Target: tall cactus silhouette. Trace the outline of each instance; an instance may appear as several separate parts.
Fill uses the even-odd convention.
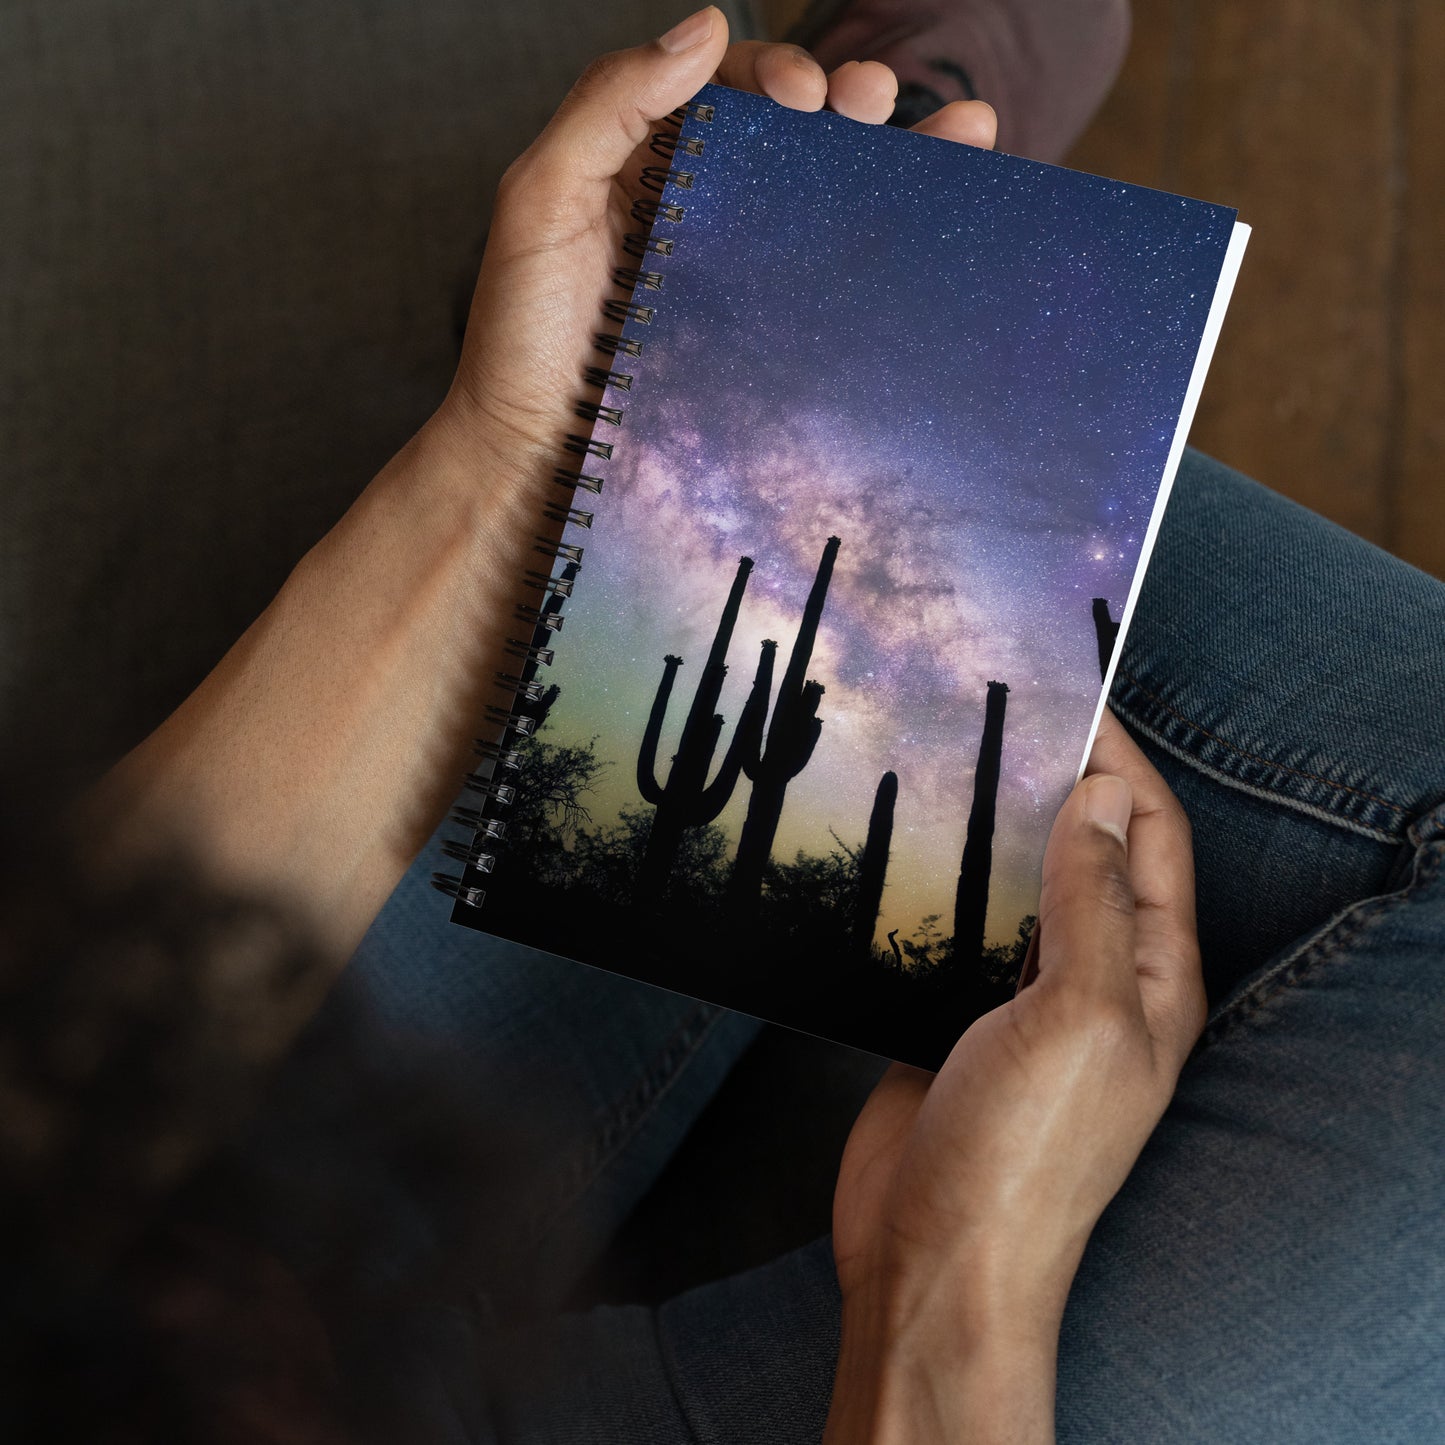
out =
[[[734,792],[746,752],[757,749],[771,686],[774,643],[765,641],[752,689],[731,742],[712,784],[706,782],[723,726],[723,717],[715,712],[727,671],[726,656],[753,562],[745,556],[740,561],[684,726],[681,741],[664,785],[657,780],[656,758],[662,727],[681,658],[670,654],[664,658],[664,671],[651,710],[637,760],[637,786],[644,800],[656,808],[637,882],[637,897],[664,892],[685,830],[714,822]]]
[[[788,784],[800,773],[811,757],[823,725],[815,715],[825,688],[818,682],[805,680],[840,543],[838,537],[830,537],[825,545],[790,658],[772,710],[765,747],[754,744],[743,759],[743,770],[753,785],[729,886],[729,901],[741,914],[750,911],[760,896],[763,871],[771,853]]]
[[[982,957],[990,881],[997,792],[1000,774],[1003,730],[1009,688],[1002,682],[988,681],[985,720],[975,773],[973,796],[956,893],[954,924],[954,960],[968,965]]]
[[[883,774],[877,788],[859,868],[859,884],[853,928],[853,952],[860,958],[870,958],[885,881],[898,788],[897,774],[889,770]]]
[[[1092,603],[1092,614],[1096,637],[1101,681],[1106,677],[1119,630],[1119,624],[1111,619],[1107,598],[1093,598]]]

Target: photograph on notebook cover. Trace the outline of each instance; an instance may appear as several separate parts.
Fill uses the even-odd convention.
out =
[[[633,297],[654,312],[622,329],[643,348],[606,364],[633,379],[599,398],[623,416],[592,431],[613,453],[580,464],[606,481],[600,496],[575,495],[596,517],[566,537],[586,549],[533,713],[538,730],[517,743],[516,793],[486,886],[485,902],[458,922],[909,1062],[935,1068],[970,1020],[1011,995],[1037,904],[1044,842],[1081,762],[1112,634],[1136,572],[1235,218],[1230,210],[823,114],[799,114],[750,95],[709,87],[712,121],[689,119],[682,132],[705,142],[688,189],[669,184],[662,198],[685,213],[652,229],[675,248],[637,263],[662,279]]]

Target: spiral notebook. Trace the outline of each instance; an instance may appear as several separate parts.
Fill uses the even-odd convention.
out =
[[[520,578],[507,705],[493,710],[450,854],[463,871],[436,875],[457,923],[925,1067],[936,1067],[969,1021],[1011,995],[1036,907],[1047,832],[1087,753],[1248,234],[1231,209],[709,86],[656,133],[601,330],[531,572]]]

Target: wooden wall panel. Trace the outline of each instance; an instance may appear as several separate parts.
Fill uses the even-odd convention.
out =
[[[1123,70],[1099,113],[1065,161],[1070,167],[1116,179],[1159,188],[1167,186],[1172,112],[1171,81],[1176,62],[1176,42],[1181,33],[1181,0],[1146,0],[1134,6],[1131,42]]]
[[[1392,551],[1445,578],[1445,90],[1439,79],[1445,60],[1445,7],[1436,0],[1423,0],[1413,7],[1405,39],[1403,125],[1403,209],[1398,296],[1400,371],[1397,465],[1392,479]]]
[[[1195,444],[1373,540],[1387,542],[1386,474],[1393,395],[1389,308],[1396,227],[1397,5],[1393,0],[1193,0],[1183,8],[1181,48],[1187,59],[1175,79],[1171,188],[1233,204],[1255,229],[1194,431]]]

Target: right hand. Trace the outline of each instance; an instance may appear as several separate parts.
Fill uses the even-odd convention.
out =
[[[1164,1112],[1207,1013],[1195,927],[1192,852],[1184,811],[1120,724],[1107,711],[1087,772],[1058,815],[1045,856],[1035,980],[967,1030],[936,1077],[914,1068],[892,1067],[866,1104],[849,1138],[835,1198],[834,1249],[844,1301],[844,1354],[884,1372],[902,1355],[915,1387],[889,1391],[895,1400],[915,1396],[921,1372],[936,1405],[957,1396],[959,1408],[976,1409],[991,1399],[1015,1422],[1034,1419],[1036,1431],[1009,1439],[1051,1439],[1053,1361],[1064,1304],[1088,1236]],[[841,1367],[831,1442],[882,1438],[844,1430],[850,1388]],[[976,1420],[954,1421],[943,1438],[988,1438]],[[912,1439],[928,1438],[913,1421]]]

